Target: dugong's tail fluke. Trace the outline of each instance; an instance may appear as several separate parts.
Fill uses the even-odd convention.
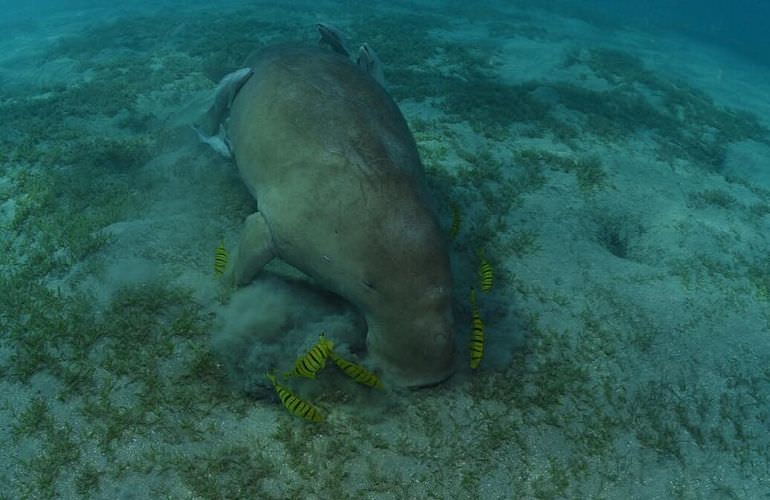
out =
[[[217,86],[214,92],[214,102],[200,120],[194,127],[201,141],[207,144],[226,158],[232,157],[229,141],[222,126],[225,119],[229,112],[230,107],[237,93],[254,72],[251,68],[242,68],[225,76]]]
[[[229,139],[227,137],[222,126],[216,135],[207,135],[197,126],[193,126],[193,130],[195,130],[200,141],[208,145],[216,152],[225,158],[230,159],[232,158],[232,151]]]

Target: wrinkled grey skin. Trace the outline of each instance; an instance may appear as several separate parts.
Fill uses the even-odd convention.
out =
[[[314,278],[321,285],[347,299],[361,310],[368,324],[367,342],[369,358],[382,370],[386,383],[409,386],[433,385],[447,378],[453,372],[454,332],[450,298],[452,285],[445,239],[427,200],[423,183],[423,170],[413,138],[399,109],[386,91],[347,57],[325,49],[281,46],[266,49],[250,57],[246,66],[254,71],[233,84],[240,86],[229,108],[226,132],[241,176],[258,203],[258,211],[247,218],[232,269],[233,280],[240,284],[249,283],[269,260],[278,257]]]

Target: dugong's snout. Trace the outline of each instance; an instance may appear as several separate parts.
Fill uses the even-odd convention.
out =
[[[453,374],[455,365],[454,322],[450,303],[448,299],[429,298],[430,305],[420,300],[397,306],[386,316],[381,314],[375,319],[367,318],[369,329],[367,336],[368,351],[387,375],[391,378],[390,382],[400,386],[417,387],[435,385],[447,379]]]

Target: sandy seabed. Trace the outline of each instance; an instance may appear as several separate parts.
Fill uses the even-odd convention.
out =
[[[390,3],[364,9],[353,2],[231,3],[185,7],[161,2],[129,9],[93,8],[9,17],[0,44],[0,328],[1,498],[759,498],[767,496],[770,461],[770,267],[768,232],[770,209],[770,70],[722,49],[669,33],[650,32],[519,4],[509,7]],[[324,424],[308,423],[285,412],[263,376],[267,370],[283,372],[325,332],[354,360],[361,350],[365,327],[353,310],[280,262],[273,262],[253,285],[233,292],[219,282],[212,268],[217,245],[235,246],[243,219],[256,209],[233,165],[199,143],[189,126],[204,107],[216,82],[256,47],[283,41],[316,42],[315,22],[336,24],[356,44],[368,42],[383,61],[388,86],[415,134],[442,220],[449,232],[454,212],[462,219],[452,249],[458,340],[458,373],[439,387],[419,391],[371,390],[327,367],[316,381],[289,380],[288,385],[327,414]],[[474,373],[467,365],[471,315],[467,290],[476,283],[480,250],[495,268],[495,288],[478,298],[486,332],[485,359]]]

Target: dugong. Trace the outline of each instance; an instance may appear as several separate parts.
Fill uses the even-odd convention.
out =
[[[237,92],[225,88],[229,117],[223,118],[228,146],[246,186],[257,201],[257,212],[247,217],[233,262],[232,277],[237,284],[249,283],[265,264],[276,256],[313,278],[322,286],[353,303],[362,313],[367,325],[367,354],[373,365],[381,369],[386,383],[410,387],[437,384],[453,374],[454,330],[451,303],[452,282],[446,240],[430,207],[423,180],[423,170],[414,139],[397,105],[375,78],[339,52],[318,47],[277,46],[266,48],[249,57],[239,76],[230,76]],[[221,117],[221,107],[208,115]]]

